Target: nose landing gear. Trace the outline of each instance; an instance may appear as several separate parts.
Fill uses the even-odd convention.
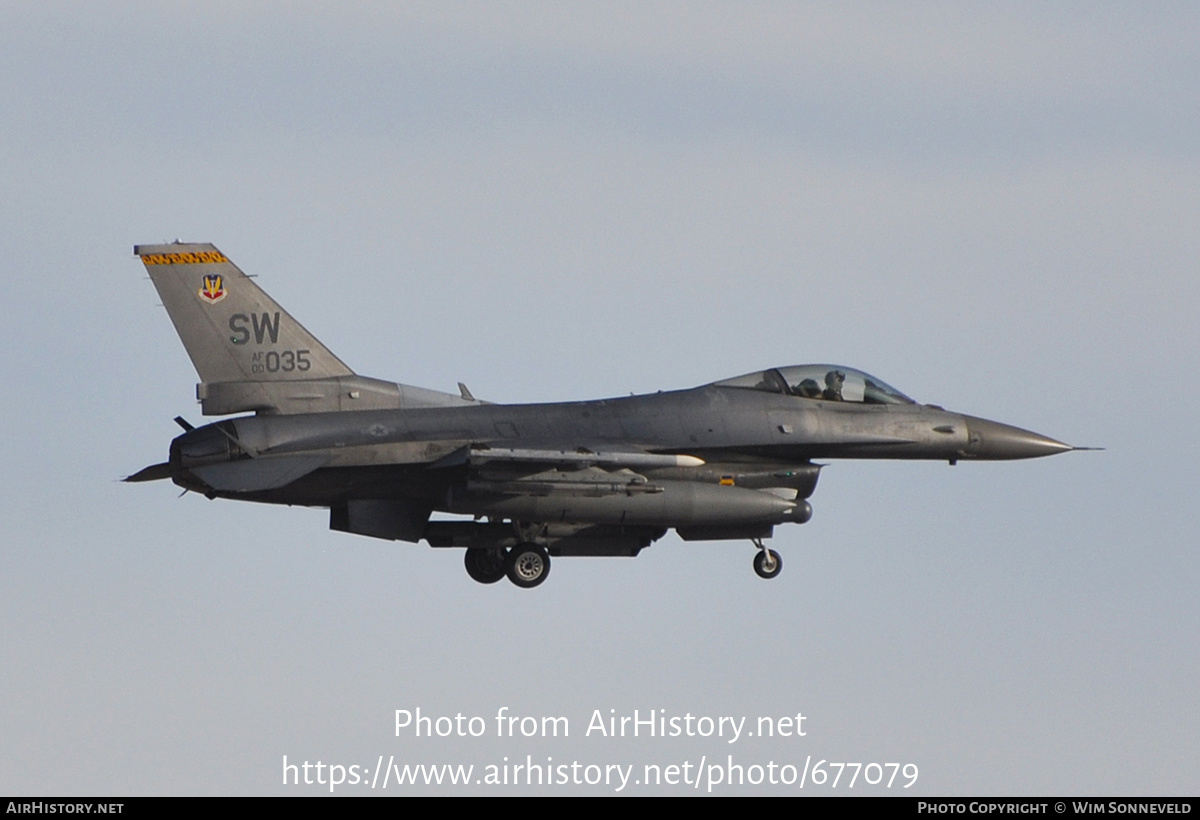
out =
[[[751,540],[758,550],[753,562],[755,572],[763,579],[772,579],[779,575],[782,569],[782,558],[776,551],[766,548],[759,537]]]

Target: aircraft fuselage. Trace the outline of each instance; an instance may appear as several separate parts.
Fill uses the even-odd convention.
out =
[[[781,558],[762,544],[777,524],[806,522],[821,467],[814,459],[1000,460],[1044,456],[1073,448],[1029,431],[920,404],[870,374],[837,365],[800,365],[762,370],[692,389],[584,402],[502,405],[477,401],[462,384],[458,395],[364,377],[352,370],[212,245],[177,243],[136,247],[200,377],[197,393],[206,416],[254,412],[196,428],[177,418],[187,431],[171,443],[169,462],[149,466],[127,480],[166,479],[210,497],[329,508],[331,529],[373,537],[466,548],[465,567],[473,579],[489,584],[507,575],[517,586],[534,587],[547,577],[550,555],[633,555],[673,528],[685,540],[751,539],[759,549],[754,569],[766,579],[779,574]],[[471,520],[431,520],[434,512],[471,516]]]

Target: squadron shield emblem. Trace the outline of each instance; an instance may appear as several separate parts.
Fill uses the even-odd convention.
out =
[[[219,275],[207,275],[203,277],[202,286],[198,292],[203,301],[214,304],[224,299],[227,294],[223,284],[223,278]]]

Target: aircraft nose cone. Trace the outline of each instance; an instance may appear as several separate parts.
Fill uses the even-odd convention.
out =
[[[1072,450],[1071,446],[1031,431],[992,421],[968,416],[966,420],[968,429],[968,442],[964,455],[977,459],[992,460],[1023,459],[1045,456]]]

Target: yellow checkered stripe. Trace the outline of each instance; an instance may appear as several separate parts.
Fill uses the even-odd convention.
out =
[[[141,256],[144,265],[189,264],[225,263],[229,261],[220,251],[206,251],[202,252],[155,254]]]

